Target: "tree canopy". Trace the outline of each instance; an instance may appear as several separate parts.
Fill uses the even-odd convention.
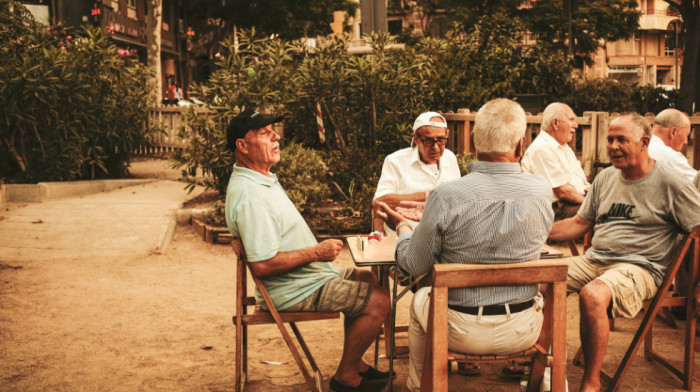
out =
[[[426,31],[436,15],[444,14],[450,22],[460,24],[465,31],[469,31],[485,17],[504,20],[510,20],[533,33],[539,42],[547,47],[551,51],[558,53],[564,58],[567,52],[569,39],[569,16],[567,4],[571,4],[572,9],[571,28],[574,41],[574,52],[578,64],[590,61],[589,55],[593,53],[605,42],[628,38],[632,36],[638,27],[639,16],[636,0],[581,0],[577,1],[545,0],[533,1],[531,6],[525,6],[525,0],[496,0],[492,1],[472,0],[391,0],[390,5],[395,11],[406,10],[419,12]]]
[[[329,34],[331,30],[330,25],[333,21],[333,12],[338,11],[343,11],[353,16],[358,4],[351,0],[201,0],[185,2],[189,25],[198,33],[198,43],[208,48],[211,55],[217,51],[220,43],[227,36],[233,34],[234,26],[238,29],[249,29],[254,28],[256,32],[269,36],[275,35],[285,39],[295,39]]]

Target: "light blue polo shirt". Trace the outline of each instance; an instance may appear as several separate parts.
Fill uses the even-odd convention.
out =
[[[225,213],[227,225],[233,237],[242,239],[249,263],[267,260],[273,257],[279,252],[289,252],[317,245],[317,241],[305,221],[283,189],[275,174],[271,173],[269,177],[252,170],[234,165],[227,191]],[[313,262],[281,275],[265,277],[261,279],[279,311],[283,310],[303,300],[330,280],[339,276],[337,270],[329,262]],[[264,302],[256,288],[256,302]]]

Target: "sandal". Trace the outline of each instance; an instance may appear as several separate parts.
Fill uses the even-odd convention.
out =
[[[457,373],[461,375],[472,376],[479,375],[480,373],[480,368],[478,364],[477,363],[473,363],[459,362],[458,365]]]
[[[531,365],[531,362],[524,362],[517,364],[513,360],[511,366],[507,366],[502,368],[502,373],[504,377],[511,379],[520,379],[528,375],[529,375]]]

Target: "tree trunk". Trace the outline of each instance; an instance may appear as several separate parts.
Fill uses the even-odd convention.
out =
[[[26,166],[24,162],[24,161],[20,155],[16,150],[14,146],[14,137],[12,137],[8,140],[7,138],[3,138],[3,140],[6,145],[8,149],[9,154],[10,153],[17,163],[19,167],[22,172],[26,172]]]
[[[148,0],[147,36],[147,61],[148,67],[151,71],[154,77],[151,95],[151,101],[154,106],[160,106],[163,94],[162,83],[161,60],[161,39],[162,17],[162,0]]]
[[[695,112],[700,111],[700,78],[698,65],[700,50],[700,4],[695,0],[663,0],[667,3],[680,12],[683,23],[684,50],[683,53],[683,64],[681,69],[680,92],[680,109],[685,111],[692,115]]]
[[[684,16],[684,49],[683,64],[681,70],[681,86],[680,90],[681,98],[681,105],[683,110],[691,114],[700,111],[700,80],[698,62],[700,59],[700,7],[695,7],[688,12],[688,17]]]

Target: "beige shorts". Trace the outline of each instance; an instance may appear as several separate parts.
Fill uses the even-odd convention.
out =
[[[363,312],[369,301],[373,287],[370,283],[358,281],[354,280],[357,274],[356,268],[336,267],[340,276],[327,282],[320,288],[304,299],[300,302],[284,310],[283,312],[341,312],[348,318],[353,318],[358,316]]]
[[[643,301],[653,298],[658,289],[652,276],[647,269],[634,264],[625,263],[600,264],[591,262],[583,256],[570,257],[567,284],[567,291],[572,292],[579,292],[584,285],[596,279],[605,284],[610,290],[612,294],[612,317],[634,318],[638,312],[642,309]]]

